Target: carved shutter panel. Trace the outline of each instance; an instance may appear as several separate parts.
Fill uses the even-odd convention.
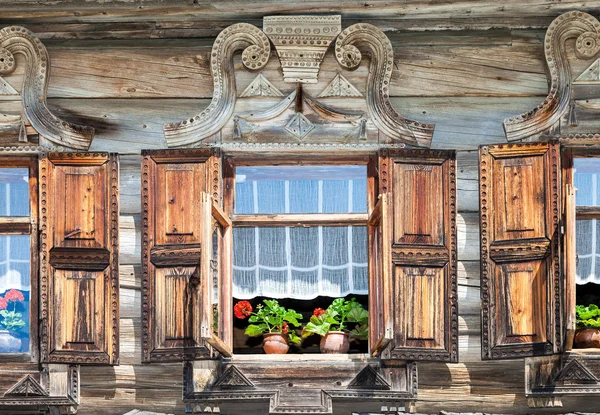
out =
[[[560,156],[558,143],[527,143],[521,144],[486,146],[480,147],[481,266],[482,326],[482,359],[496,359],[548,355],[559,352],[562,346],[561,289],[559,251],[559,219],[561,214],[560,185]]]
[[[144,333],[143,354],[145,361],[173,361],[212,358],[213,354],[209,344],[227,356],[230,352],[231,337],[228,330],[227,316],[231,313],[230,284],[221,284],[228,263],[227,254],[231,237],[230,222],[213,202],[211,196],[218,199],[220,195],[220,158],[209,149],[193,149],[195,150],[143,151],[142,181],[143,225],[143,329]],[[212,307],[218,303],[223,304],[220,310]],[[219,328],[214,327],[214,320],[219,320]]]
[[[41,266],[41,353],[43,362],[51,362],[97,364],[118,364],[119,312],[118,271],[118,259],[119,179],[117,155],[104,153],[50,153],[40,158]]]
[[[387,150],[382,152],[380,160],[380,207],[375,211],[370,220],[371,232],[370,244],[372,248],[379,246],[382,269],[373,276],[376,286],[371,286],[370,297],[375,292],[375,301],[382,302],[383,314],[376,317],[371,338],[372,352],[377,355],[388,342],[390,346],[381,353],[382,358],[406,360],[428,360],[454,362],[458,361],[458,324],[456,258],[456,213],[455,152],[407,150]],[[380,228],[376,231],[378,209],[380,209]]]

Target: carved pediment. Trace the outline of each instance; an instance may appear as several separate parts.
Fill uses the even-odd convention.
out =
[[[26,60],[26,68],[24,72],[23,90],[21,95],[24,115],[33,128],[46,139],[55,145],[78,150],[87,150],[92,142],[94,131],[92,127],[70,123],[53,114],[46,105],[46,93],[50,68],[50,60],[47,50],[40,40],[31,32],[23,27],[12,26],[0,29],[0,75],[8,75],[15,71],[17,63],[14,54],[23,54]],[[14,89],[4,81],[0,79],[0,95],[14,94]],[[24,140],[23,133],[24,129],[19,129],[19,142]],[[0,130],[6,127],[2,125],[7,120],[0,119]]]
[[[368,143],[400,146],[431,147],[434,125],[406,119],[396,112],[390,101],[389,90],[394,63],[392,44],[381,30],[370,24],[355,24],[341,32],[341,16],[270,16],[264,18],[263,31],[252,25],[244,23],[234,24],[221,32],[214,43],[211,56],[211,67],[214,89],[213,99],[207,108],[199,114],[179,122],[165,124],[163,128],[168,147],[197,146],[201,143],[216,144],[228,143],[295,144],[338,144],[353,145],[362,140]],[[249,71],[261,71],[269,61],[271,41],[275,46],[282,70],[282,80],[268,79],[260,72],[238,97],[233,54],[242,52],[242,66]],[[364,95],[340,72],[326,85],[317,85],[321,63],[333,44],[329,57],[349,73],[360,66],[363,55],[369,56],[368,70],[357,71],[365,80],[366,87]],[[285,82],[296,84],[293,89],[285,90]],[[285,98],[277,101],[265,99],[269,97],[279,98],[286,94]],[[293,113],[288,109],[295,101],[296,105]],[[268,124],[267,132],[261,123]],[[274,121],[279,115],[285,119]],[[309,135],[315,139],[306,141]],[[309,90],[312,84],[316,89]]]
[[[4,393],[4,397],[44,397],[48,396],[47,391],[30,375],[26,375],[8,390]]]
[[[361,389],[384,390],[388,390],[392,389],[390,385],[372,366],[368,365],[358,373],[356,377],[352,380],[348,386],[349,389]]]
[[[555,377],[555,381],[577,383],[595,383],[599,381],[594,375],[580,360],[575,359],[568,362],[565,366]]]
[[[254,389],[255,387],[253,383],[234,365],[230,365],[216,381],[213,386],[214,388],[225,389]]]

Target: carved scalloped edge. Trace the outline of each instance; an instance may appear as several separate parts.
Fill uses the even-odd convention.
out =
[[[520,140],[545,131],[554,126],[568,109],[571,96],[571,73],[566,50],[566,41],[577,37],[576,50],[579,55],[588,58],[596,54],[600,48],[600,42],[594,39],[594,35],[600,34],[600,22],[590,14],[579,11],[570,11],[559,16],[551,23],[547,30],[544,42],[544,47],[548,71],[550,78],[550,87],[548,95],[540,105],[521,115],[506,118],[503,123],[507,139],[511,141]]]
[[[112,337],[107,341],[112,341],[113,351],[113,356],[99,352],[91,356],[85,356],[77,355],[77,352],[69,353],[61,353],[61,356],[54,357],[49,354],[48,310],[50,306],[48,280],[51,274],[49,270],[49,250],[46,242],[49,237],[47,229],[48,225],[47,207],[50,203],[47,192],[49,161],[46,153],[42,153],[39,160],[40,206],[40,299],[40,362],[62,362],[90,364],[117,364],[119,342],[118,281],[118,244],[118,202],[116,209],[111,207],[110,219],[111,223],[110,236],[111,243],[114,249],[116,243],[117,252],[113,254],[110,268],[111,292]],[[111,164],[110,198],[112,207],[113,201],[118,201],[118,156],[104,152],[91,152],[87,153],[79,152],[52,153],[53,157],[62,159],[74,157],[82,159],[106,156]]]
[[[342,67],[349,69],[356,69],[362,60],[362,55],[357,46],[361,47],[364,51],[370,55],[370,62],[366,96],[367,107],[371,120],[381,131],[393,140],[420,147],[430,147],[433,137],[434,125],[422,123],[404,118],[394,110],[389,98],[390,81],[394,63],[393,49],[390,41],[380,29],[370,24],[358,23],[347,28],[338,36],[335,46],[335,55],[338,62]]]
[[[490,286],[488,264],[490,253],[488,241],[488,230],[490,225],[487,212],[488,206],[488,188],[489,184],[488,173],[492,163],[492,157],[489,152],[489,148],[512,148],[525,147],[532,148],[549,146],[548,151],[552,153],[549,158],[552,165],[552,184],[553,194],[552,198],[553,212],[553,237],[551,245],[555,252],[553,260],[554,264],[553,287],[555,293],[560,293],[560,254],[558,249],[558,235],[559,217],[558,210],[560,197],[558,183],[559,144],[553,141],[548,142],[538,142],[484,146],[480,147],[479,177],[480,211],[480,264],[481,270],[480,274],[481,306],[482,312],[481,345],[482,359],[493,357],[499,358],[522,357],[533,352],[532,347],[525,347],[518,349],[513,348],[509,351],[498,349],[490,350],[490,343],[491,335],[489,322],[490,306]],[[561,314],[560,301],[554,301],[555,345],[560,351],[562,341]]]
[[[243,50],[242,59],[244,66],[251,70],[258,70],[263,68],[267,63],[270,56],[270,42],[266,35],[256,26],[246,23],[237,23],[226,28],[218,35],[213,45],[211,56],[211,70],[214,88],[212,101],[206,109],[194,117],[178,122],[164,124],[163,129],[168,147],[177,147],[189,145],[199,142],[219,132],[231,117],[233,113],[237,95],[233,59],[234,54],[239,50]]]
[[[150,307],[150,278],[149,271],[150,257],[149,212],[150,190],[150,185],[149,181],[150,177],[150,167],[153,161],[149,152],[142,153],[142,170],[141,174],[142,182],[142,245],[141,249],[142,253],[142,346],[142,360],[148,362],[152,360],[151,349],[153,342],[151,336],[152,315]]]
[[[35,34],[21,26],[11,26],[0,29],[0,53],[6,58],[0,69],[0,75],[8,74],[14,71],[16,67],[16,61],[13,54],[23,54],[26,59],[26,64],[22,94],[23,110],[28,120],[37,132],[53,143],[74,149],[87,150],[93,140],[94,132],[93,127],[70,123],[54,115],[48,108],[46,104],[46,93],[50,67],[50,60],[46,48]]]
[[[250,143],[233,142],[229,143],[223,143],[215,146],[226,150],[235,149],[251,149],[256,148],[272,150],[277,149],[341,149],[364,150],[377,150],[385,148],[404,148],[405,144],[400,144],[392,145],[388,144],[366,143],[355,143],[351,144],[337,143],[332,143],[328,144],[324,143]]]

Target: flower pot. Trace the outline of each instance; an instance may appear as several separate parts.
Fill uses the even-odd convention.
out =
[[[285,354],[289,351],[289,346],[287,341],[287,337],[281,333],[264,333],[263,336],[263,349],[266,354]]]
[[[349,334],[345,332],[339,331],[331,331],[321,338],[320,347],[321,353],[338,354],[348,353],[347,352],[349,348]]]
[[[575,334],[574,343],[574,348],[600,348],[600,329],[594,328],[585,328],[581,329],[578,329]]]
[[[0,330],[0,353],[16,353],[20,352],[21,346],[21,339],[17,338],[10,334],[9,330]]]

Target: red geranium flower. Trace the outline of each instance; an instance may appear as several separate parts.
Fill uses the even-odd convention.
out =
[[[250,316],[253,310],[251,305],[249,301],[239,301],[234,307],[234,313],[236,317],[240,319],[244,319],[249,316]]]
[[[282,332],[283,334],[287,334],[289,332],[289,328],[287,323],[285,322],[283,322],[282,328]]]
[[[8,304],[6,300],[2,297],[0,297],[0,310],[3,310],[7,308]]]
[[[24,297],[21,291],[15,289],[11,289],[6,293],[4,297],[6,301],[15,301],[13,302],[20,301],[24,301]]]
[[[316,308],[314,311],[314,316],[318,317],[325,313],[325,312],[326,311],[321,308]]]

